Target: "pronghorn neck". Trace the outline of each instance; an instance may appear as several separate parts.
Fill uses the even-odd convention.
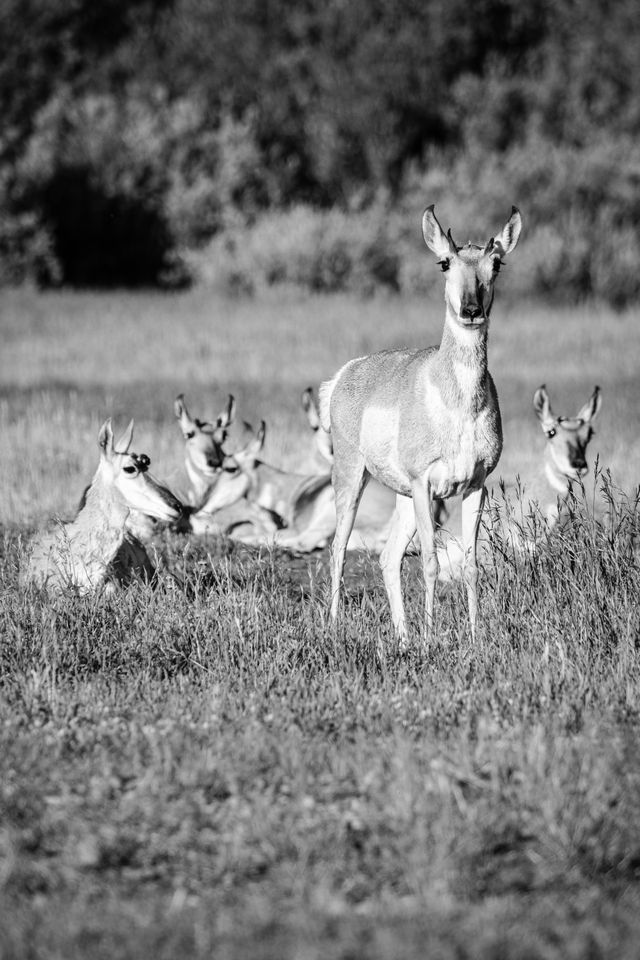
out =
[[[106,482],[99,467],[86,494],[86,502],[78,514],[80,518],[85,512],[92,518],[99,519],[104,526],[123,526],[130,512],[130,508],[124,498],[112,483]]]
[[[454,398],[461,405],[475,407],[484,406],[486,398],[488,365],[487,354],[487,334],[488,320],[476,327],[463,327],[456,320],[447,302],[447,311],[443,333],[438,353],[439,365],[454,388]]]
[[[69,538],[73,540],[74,551],[84,558],[84,563],[89,567],[95,564],[100,568],[106,568],[116,555],[125,538],[125,524],[130,512],[129,508],[124,499],[111,483],[107,482],[100,467],[86,493],[84,503],[73,522],[67,526]]]
[[[545,456],[545,474],[548,481],[556,494],[564,498],[570,492],[571,483],[568,477],[558,469],[549,455]]]
[[[187,454],[185,461],[186,471],[193,490],[194,502],[205,495],[211,484],[211,478],[204,475],[193,462]]]

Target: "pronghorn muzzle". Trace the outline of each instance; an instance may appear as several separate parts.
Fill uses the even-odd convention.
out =
[[[463,300],[460,307],[459,316],[461,320],[470,325],[486,320],[483,306],[475,300]]]

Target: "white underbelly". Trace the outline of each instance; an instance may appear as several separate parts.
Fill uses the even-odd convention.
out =
[[[484,464],[473,456],[466,456],[462,454],[450,460],[436,460],[429,469],[428,475],[433,497],[444,499],[464,494],[467,490],[476,488],[484,482]]]
[[[368,472],[377,480],[396,492],[409,493],[409,478],[401,466],[398,443],[400,414],[400,408],[370,406],[364,410],[360,430],[359,442]]]

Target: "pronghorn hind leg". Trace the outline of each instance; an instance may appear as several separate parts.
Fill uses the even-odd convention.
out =
[[[364,460],[359,453],[354,456],[336,456],[333,467],[332,480],[335,496],[336,523],[331,556],[331,617],[335,621],[338,615],[341,585],[347,544],[353,527],[359,503],[364,489],[369,479]]]
[[[467,590],[471,632],[473,641],[476,635],[478,570],[477,565],[477,540],[486,492],[484,485],[480,489],[469,491],[463,496],[462,507],[462,537],[464,553],[464,574]]]
[[[436,527],[434,519],[434,505],[429,482],[423,478],[413,482],[412,489],[416,523],[420,541],[423,573],[425,584],[425,643],[429,640],[433,625],[433,614],[435,591],[439,569],[435,538],[436,534]]]
[[[416,522],[413,502],[411,498],[398,494],[396,498],[396,504],[388,539],[380,555],[380,563],[391,612],[392,621],[401,649],[405,649],[408,641],[405,614],[401,589],[401,570],[402,560],[409,544],[416,531]]]

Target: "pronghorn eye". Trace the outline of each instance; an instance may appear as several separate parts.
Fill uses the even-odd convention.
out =
[[[195,431],[189,431],[185,433],[185,439],[192,439],[195,435]]]
[[[439,261],[438,262],[439,266],[440,265],[442,272],[446,272],[449,269],[450,265],[450,261],[447,259]]]
[[[545,430],[547,438],[552,439],[556,434],[556,428],[552,428],[546,431]]]
[[[504,262],[502,261],[498,258],[497,258],[493,260],[493,271],[496,276],[500,271],[501,266],[504,266]]]
[[[135,466],[130,465],[128,466],[123,467],[123,471],[128,474],[132,474],[136,473],[137,469]]]

